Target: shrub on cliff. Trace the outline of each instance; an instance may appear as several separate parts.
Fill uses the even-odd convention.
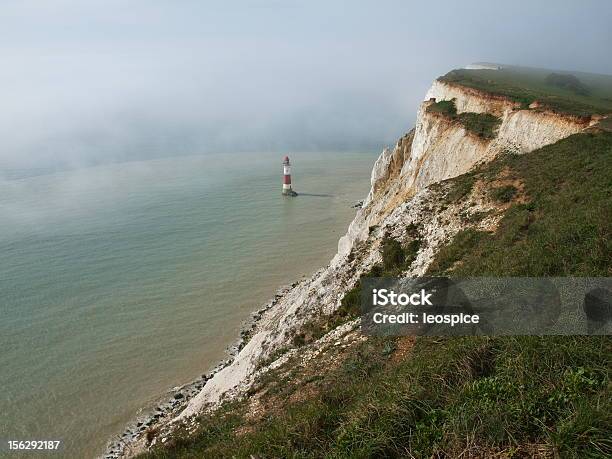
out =
[[[386,272],[392,272],[402,267],[405,261],[405,255],[400,242],[390,237],[384,237],[382,244],[382,251],[383,266]]]
[[[493,115],[485,113],[481,113],[465,112],[458,114],[455,103],[455,99],[449,100],[443,100],[430,104],[426,110],[430,113],[439,113],[453,120],[459,121],[467,130],[474,133],[480,137],[487,139],[491,139],[495,137],[499,126],[501,122],[501,119]]]
[[[457,115],[457,118],[463,125],[466,129],[485,139],[492,139],[496,137],[498,128],[501,123],[501,119],[490,114],[482,113],[477,113],[465,112]]]
[[[550,73],[545,79],[546,83],[557,87],[566,89],[580,95],[588,95],[590,92],[588,88],[575,76],[570,74],[566,74]]]
[[[491,189],[491,197],[495,200],[504,203],[510,202],[518,191],[515,187],[511,185],[499,187]]]
[[[449,101],[447,100],[443,100],[433,103],[426,108],[427,112],[432,113],[440,113],[450,117],[454,117],[457,113],[457,109],[456,108],[454,99]]]

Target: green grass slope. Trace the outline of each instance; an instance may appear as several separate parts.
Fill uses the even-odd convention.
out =
[[[453,242],[441,250],[429,271],[438,274],[450,273],[460,276],[523,276],[612,276],[612,134],[608,132],[577,134],[526,155],[507,155],[473,172],[453,180],[455,188],[465,195],[477,180],[492,182],[503,170],[506,180],[514,179],[523,183],[528,202],[515,204],[507,210],[498,230],[493,234],[468,230],[459,233]],[[511,199],[512,188],[496,188],[490,185],[498,200]]]
[[[507,97],[519,103],[525,108],[536,100],[540,102],[546,107],[557,112],[580,116],[589,116],[593,114],[612,114],[612,76],[592,74],[580,72],[562,72],[535,68],[504,66],[499,70],[476,70],[460,69],[454,70],[441,77],[441,81],[453,83]]]
[[[596,458],[612,457],[612,339],[608,337],[533,337],[397,338],[372,338],[350,349],[337,366],[323,366],[306,377],[291,369],[269,374],[260,402],[275,407],[256,417],[248,400],[225,405],[217,414],[199,419],[195,434],[176,434],[165,446],[143,456],[148,458],[257,457],[267,458],[474,457],[549,457]],[[524,199],[514,199],[516,193],[509,188],[491,188],[492,197],[510,205],[495,233],[462,232],[439,252],[429,274],[533,276],[571,275],[611,276],[612,134],[604,132],[579,134],[523,156],[505,155],[471,173],[451,180],[454,190],[449,199],[463,199],[476,181],[494,181],[501,173],[522,183]],[[406,263],[406,254],[388,240],[383,251],[383,272],[392,272]]]

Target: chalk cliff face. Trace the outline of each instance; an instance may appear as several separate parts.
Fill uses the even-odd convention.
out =
[[[456,224],[454,228],[450,213],[445,218],[443,210],[435,211],[437,194],[426,188],[430,185],[467,172],[477,163],[491,159],[504,150],[527,152],[559,140],[588,127],[588,121],[541,111],[521,110],[517,103],[471,89],[435,81],[420,106],[414,130],[402,137],[393,149],[385,149],[374,164],[371,180],[371,190],[344,237],[339,242],[338,253],[328,267],[317,272],[310,279],[300,282],[275,301],[259,322],[256,332],[231,364],[214,376],[181,414],[179,418],[186,418],[218,403],[226,395],[244,391],[258,370],[258,364],[290,339],[292,332],[314,315],[329,313],[338,307],[343,294],[354,285],[359,275],[379,260],[377,236],[388,230],[401,238],[398,228],[417,221],[427,242],[414,265],[414,273],[422,272],[431,258],[435,247],[460,228]],[[431,98],[437,101],[454,99],[458,112],[490,113],[502,119],[496,139],[483,139],[469,132],[458,123],[442,115],[428,112],[427,108],[432,102]],[[420,217],[424,214],[432,215],[432,221],[423,223]],[[372,227],[378,227],[372,235]]]
[[[384,150],[373,166],[371,180],[371,190],[344,237],[340,238],[338,252],[329,266],[291,288],[273,302],[260,321],[253,336],[230,364],[211,378],[200,393],[192,399],[178,419],[184,419],[216,405],[225,397],[245,392],[261,368],[257,365],[289,341],[294,331],[316,314],[329,314],[337,308],[345,292],[354,285],[360,274],[380,260],[379,250],[380,236],[387,231],[402,239],[402,228],[411,223],[418,223],[422,234],[426,241],[413,266],[413,274],[423,273],[437,246],[460,229],[459,222],[453,222],[452,214],[456,209],[446,211],[439,206],[440,191],[435,192],[426,188],[431,184],[463,174],[480,162],[488,161],[504,150],[526,152],[557,141],[588,127],[588,121],[541,111],[521,110],[517,103],[471,89],[435,81],[419,109],[415,128],[400,139],[394,148]],[[428,112],[427,107],[434,102],[430,99],[438,101],[454,99],[458,112],[490,113],[502,119],[495,139],[483,139],[469,132],[458,123],[442,115]],[[423,222],[422,215],[431,215],[431,221]]]
[[[538,110],[521,109],[519,104],[508,99],[461,86],[435,81],[426,96],[418,111],[415,129],[400,140],[393,150],[385,150],[375,164],[372,174],[372,188],[363,208],[351,224],[347,235],[340,240],[337,259],[345,256],[350,252],[355,243],[367,238],[367,228],[377,224],[397,203],[414,195],[431,184],[463,174],[479,163],[489,161],[502,151],[525,153],[554,142],[587,128],[590,120]],[[500,118],[501,122],[495,138],[486,140],[470,132],[460,124],[441,114],[428,112],[426,108],[436,101],[454,100],[458,113],[469,112],[490,114]],[[397,163],[403,164],[398,171]]]
[[[519,104],[503,97],[482,92],[474,89],[439,81],[435,81],[426,96],[425,100],[454,100],[458,113],[468,112],[481,113],[488,113],[498,117],[502,120],[498,134],[491,147],[495,149],[507,149],[522,152],[528,152],[559,140],[587,127],[590,120],[568,115],[562,115],[544,110],[522,110]]]
[[[436,81],[432,85],[418,111],[415,128],[401,138],[393,148],[385,149],[375,163],[372,171],[370,192],[338,246],[338,252],[329,265],[312,276],[280,291],[262,311],[248,342],[240,349],[231,362],[211,377],[197,395],[189,400],[184,410],[166,425],[171,426],[218,405],[224,400],[245,394],[257,377],[291,355],[305,351],[292,345],[292,338],[305,323],[336,310],[346,292],[355,285],[360,276],[381,259],[379,249],[383,235],[388,234],[401,241],[407,240],[407,227],[416,227],[423,243],[407,274],[419,275],[424,273],[438,248],[466,226],[457,215],[490,211],[484,190],[479,196],[478,187],[469,200],[454,207],[444,205],[445,185],[429,186],[468,171],[481,162],[489,161],[502,151],[527,152],[559,140],[588,127],[588,120],[531,109],[522,109],[515,102],[468,88]],[[501,119],[497,135],[492,139],[482,138],[471,132],[455,120],[426,109],[435,101],[454,100],[458,112],[489,113]],[[332,339],[338,339],[358,326],[357,319],[322,338],[308,353]],[[497,217],[493,216],[478,223],[483,230],[495,227]],[[274,359],[281,349],[288,349],[284,355]]]
[[[431,87],[419,109],[415,128],[400,139],[393,149],[384,149],[372,169],[371,190],[350,226],[346,235],[340,239],[337,254],[328,267],[290,289],[274,302],[259,323],[256,332],[232,363],[213,377],[180,415],[181,420],[218,403],[227,395],[244,391],[257,372],[257,365],[292,336],[292,332],[314,315],[329,313],[338,307],[344,292],[353,285],[360,274],[379,260],[378,242],[371,237],[371,228],[377,226],[388,230],[420,219],[423,211],[433,215],[431,207],[435,207],[436,194],[427,190],[428,185],[466,173],[477,163],[491,159],[500,152],[509,149],[520,152],[527,152],[580,131],[589,125],[584,120],[531,110],[520,110],[517,103],[474,90],[437,81]],[[490,141],[469,132],[458,123],[442,115],[428,112],[427,108],[432,102],[431,98],[437,101],[454,99],[458,113],[464,112],[489,113],[502,119],[497,137]],[[458,231],[447,218],[444,226],[439,221],[443,219],[442,209],[422,230],[428,242],[415,261],[415,273],[423,271],[433,254],[435,247],[451,233]],[[359,246],[369,239],[370,243],[367,248]]]

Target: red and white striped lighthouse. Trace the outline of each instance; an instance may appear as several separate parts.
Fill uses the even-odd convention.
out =
[[[295,196],[298,194],[292,190],[291,179],[291,166],[290,161],[288,156],[285,156],[283,162],[283,181],[282,194],[289,196]]]

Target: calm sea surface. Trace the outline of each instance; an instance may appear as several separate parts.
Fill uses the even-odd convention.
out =
[[[63,457],[92,457],[102,452],[108,439],[117,433],[144,408],[149,408],[172,387],[188,382],[215,365],[225,355],[223,350],[237,338],[241,322],[275,293],[276,288],[308,274],[327,263],[336,250],[338,240],[355,214],[352,204],[366,195],[375,153],[304,153],[292,155],[294,188],[303,195],[293,199],[281,197],[281,157],[277,154],[228,154],[123,163],[62,172],[23,171],[0,172],[0,440],[57,439],[64,441]]]

